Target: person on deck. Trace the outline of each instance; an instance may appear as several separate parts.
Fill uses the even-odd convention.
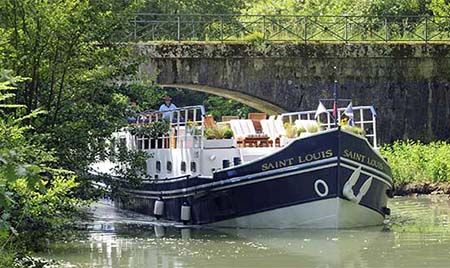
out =
[[[346,114],[342,114],[341,117],[339,125],[341,126],[345,126],[349,125],[349,119],[350,119]]]
[[[163,112],[163,119],[170,121],[171,115],[172,117],[172,112],[169,112],[169,111],[177,109],[177,107],[176,105],[172,103],[172,98],[169,96],[165,96],[164,98],[163,96],[164,104],[161,105],[159,109],[160,112]]]

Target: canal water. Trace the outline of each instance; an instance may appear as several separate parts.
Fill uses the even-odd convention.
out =
[[[41,253],[39,256],[59,261],[59,267],[162,267],[166,268],[205,267],[316,267],[320,268],[337,267],[416,267],[426,268],[450,267],[450,198],[446,196],[421,196],[417,197],[398,197],[390,200],[392,215],[386,225],[381,227],[344,230],[265,230],[186,228],[168,223],[160,223],[149,217],[115,209],[111,204],[104,202],[96,204],[93,208],[93,221],[87,224],[88,230],[77,241],[54,244],[48,252]]]

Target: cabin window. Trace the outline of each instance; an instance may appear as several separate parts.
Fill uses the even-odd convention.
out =
[[[172,172],[172,162],[171,161],[167,161],[166,166],[167,172],[170,172],[168,173]]]
[[[192,172],[196,172],[196,163],[195,162],[191,162],[190,165],[190,171]]]
[[[186,172],[186,163],[187,162],[183,161],[181,163],[181,170],[182,172]]]
[[[160,161],[156,161],[156,172],[159,173],[161,172],[161,162]]]
[[[150,148],[150,144],[148,143],[150,143],[148,138],[146,138],[143,140],[144,144],[143,146],[145,147],[142,149],[147,150]]]

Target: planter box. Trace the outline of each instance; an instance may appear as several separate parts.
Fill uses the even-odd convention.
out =
[[[206,139],[202,142],[204,142],[204,148],[230,148],[234,147],[234,140],[232,139]]]

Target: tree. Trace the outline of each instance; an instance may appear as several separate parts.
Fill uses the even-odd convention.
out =
[[[106,140],[112,132],[124,123],[124,112],[129,100],[122,87],[122,80],[127,79],[136,70],[130,48],[117,42],[120,35],[126,35],[130,18],[141,1],[77,0],[45,1],[33,0],[5,0],[0,3],[0,27],[2,47],[0,51],[0,61],[4,67],[11,69],[15,75],[31,78],[21,85],[16,98],[17,102],[25,105],[29,112],[37,108],[44,108],[48,114],[33,121],[33,132],[43,139],[48,150],[54,150],[59,161],[57,165],[80,173],[85,171],[87,167],[94,159],[96,154],[104,150]]]

